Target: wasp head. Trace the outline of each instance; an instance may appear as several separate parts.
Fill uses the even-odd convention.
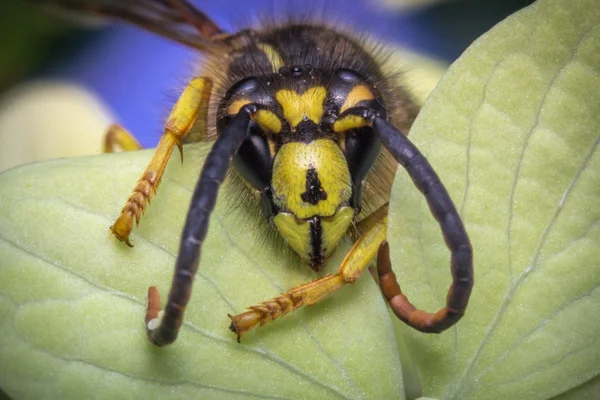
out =
[[[249,134],[233,161],[236,170],[247,182],[261,193],[263,211],[267,219],[278,231],[293,250],[306,260],[313,269],[318,270],[346,233],[360,209],[361,201],[362,183],[380,151],[382,145],[371,129],[366,127],[344,129],[336,131],[332,128],[337,117],[347,109],[360,105],[380,105],[376,91],[357,74],[348,70],[338,70],[334,74],[304,66],[296,66],[289,68],[281,68],[278,73],[263,77],[248,78],[235,85],[221,103],[222,114],[221,126],[245,104],[256,104],[258,109],[253,118]]]

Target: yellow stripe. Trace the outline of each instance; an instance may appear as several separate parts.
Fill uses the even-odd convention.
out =
[[[272,111],[261,109],[256,112],[253,116],[253,120],[259,124],[262,128],[273,133],[279,133],[282,128],[282,122]],[[227,111],[228,115],[235,115],[239,112],[242,107],[252,102],[248,99],[236,99],[227,107]]]
[[[262,109],[257,111],[254,115],[253,118],[262,128],[273,133],[280,133],[282,126],[281,120],[271,111]]]
[[[247,99],[235,99],[227,108],[227,114],[230,115],[234,115],[238,114],[241,108],[246,105],[251,103],[251,100]]]
[[[282,107],[285,119],[288,121],[293,129],[302,121],[305,117],[315,123],[319,123],[324,112],[324,103],[327,93],[326,89],[321,86],[317,86],[308,89],[301,95],[292,90],[286,89],[279,90],[276,94],[276,98]]]
[[[340,110],[340,114],[346,110],[353,107],[361,101],[366,100],[372,100],[376,98],[373,93],[369,87],[363,84],[359,84],[352,89],[346,98]]]
[[[266,56],[269,60],[273,68],[274,73],[275,72],[279,71],[280,68],[284,66],[284,62],[279,53],[274,47],[268,44],[264,43],[258,43],[257,46]]]
[[[333,131],[337,133],[346,131],[351,129],[355,129],[367,126],[367,123],[365,119],[359,116],[351,114],[349,114],[335,121],[333,125]]]

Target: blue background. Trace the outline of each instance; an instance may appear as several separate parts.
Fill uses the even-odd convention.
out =
[[[147,147],[154,146],[160,137],[164,121],[184,84],[193,73],[200,57],[197,52],[158,36],[124,24],[112,24],[98,30],[86,31],[82,30],[71,36],[64,49],[41,68],[36,75],[46,78],[74,81],[96,93],[114,112],[119,122],[132,132]],[[451,62],[475,39],[509,14],[529,4],[531,0],[495,1],[447,1],[435,6],[410,12],[386,9],[375,6],[375,0],[328,0],[325,13],[358,31],[363,31],[384,42],[399,44],[420,52]],[[237,21],[245,21],[248,16],[264,13],[273,14],[272,10],[283,8],[274,0],[234,1],[194,1],[197,5],[224,30],[234,31]],[[302,11],[308,2],[295,1],[284,6],[291,11]]]

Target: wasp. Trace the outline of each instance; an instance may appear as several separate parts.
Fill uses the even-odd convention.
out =
[[[305,305],[312,305],[356,279],[376,259],[381,290],[395,314],[409,325],[423,332],[441,332],[456,323],[465,312],[473,284],[472,248],[464,226],[450,197],[431,165],[406,136],[419,110],[407,94],[382,68],[381,57],[359,37],[323,23],[290,20],[232,33],[224,32],[204,13],[186,0],[99,0],[93,1],[53,0],[54,5],[66,10],[92,13],[122,20],[199,50],[205,57],[203,72],[190,81],[173,108],[155,153],[111,229],[115,237],[131,246],[130,236],[134,223],[138,223],[158,186],[167,163],[176,145],[183,156],[183,143],[200,139],[214,141],[194,190],[182,235],[171,288],[164,310],[160,310],[160,295],[155,287],[149,287],[145,321],[148,339],[157,346],[168,345],[176,340],[201,256],[202,246],[219,189],[231,167],[252,194],[269,224],[312,270],[318,271],[343,237],[350,233],[354,243],[335,274],[327,275],[250,308],[231,318],[230,329],[240,338],[242,334]],[[398,164],[405,169],[424,196],[441,229],[450,252],[453,282],[449,290],[445,307],[433,314],[417,309],[403,294],[392,270],[386,238],[386,227],[391,180]],[[127,131],[115,125],[108,131],[107,140],[131,149],[139,147]]]

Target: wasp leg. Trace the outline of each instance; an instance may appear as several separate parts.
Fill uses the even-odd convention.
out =
[[[182,144],[183,140],[201,111],[206,112],[212,84],[207,78],[196,78],[192,79],[176,103],[165,126],[164,132],[159,142],[155,153],[135,187],[122,210],[120,215],[110,229],[117,238],[132,247],[129,236],[133,227],[134,218],[137,225],[158,186],[172,151],[177,144],[183,162]]]
[[[107,131],[104,138],[104,146],[103,153],[114,153],[119,147],[123,151],[133,151],[142,149],[142,147],[132,134],[123,127],[117,124],[112,124]]]
[[[383,244],[379,250],[378,273],[383,281],[382,289],[396,315],[411,326],[423,332],[440,332],[448,328],[458,321],[465,312],[474,282],[472,247],[461,219],[448,193],[434,170],[427,160],[405,135],[399,131],[373,110],[365,107],[356,107],[343,113],[338,121],[342,121],[347,125],[363,123],[373,128],[383,144],[394,157],[407,171],[416,187],[422,192],[428,203],[431,212],[439,224],[447,246],[451,253],[451,273],[453,280],[446,299],[446,307],[434,314],[430,314],[415,308],[402,293],[398,285],[390,264],[387,244]]]
[[[148,291],[148,302],[146,316],[147,336],[152,343],[158,346],[163,346],[174,342],[176,338],[183,319],[183,314],[190,297],[193,282],[199,263],[201,252],[201,247],[207,233],[209,219],[216,202],[218,190],[227,173],[232,158],[248,135],[250,121],[252,116],[256,113],[257,107],[251,103],[243,107],[217,138],[207,157],[193,194],[181,240],[171,287],[164,313],[160,313],[160,297],[155,287],[150,287]]]
[[[392,307],[401,320],[409,321],[409,325],[424,332],[441,332],[457,322],[463,315],[468,303],[473,284],[472,248],[462,222],[450,197],[430,164],[408,138],[370,108],[357,107],[346,110],[332,126],[334,133],[366,126],[371,126],[384,145],[397,161],[406,169],[417,188],[424,194],[433,215],[439,223],[447,245],[451,252],[451,270],[453,282],[448,294],[446,307],[433,315],[415,309],[401,293],[398,285],[392,286],[391,279],[395,280],[389,260],[386,265],[387,243],[380,246],[385,239],[386,229],[387,204],[368,218],[365,224],[369,227],[357,241],[342,263],[338,272],[291,290],[280,296],[256,306],[250,307],[249,311],[230,317],[232,321],[230,329],[240,336],[257,325],[262,325],[303,305],[311,305],[348,283],[354,282],[368,265],[380,247],[379,253],[381,258],[378,274],[384,278],[383,290],[387,300],[395,299]],[[408,319],[401,317],[404,312],[409,315]]]
[[[262,326],[266,323],[278,318],[304,305],[313,305],[347,284],[355,282],[375,257],[381,241],[385,241],[388,205],[386,204],[357,225],[357,229],[359,233],[355,243],[342,262],[336,274],[326,276],[290,290],[284,294],[255,306],[249,307],[249,310],[234,316],[229,315],[231,322],[230,329],[236,334],[239,343],[241,335],[258,325]]]

